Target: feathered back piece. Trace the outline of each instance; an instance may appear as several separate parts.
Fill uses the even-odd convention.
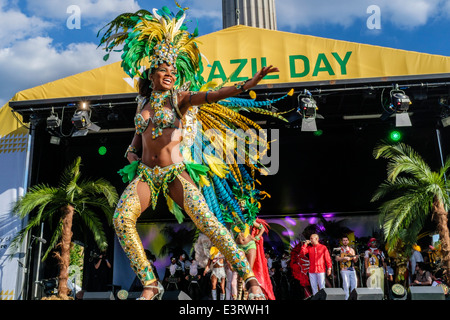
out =
[[[195,40],[198,34],[197,27],[193,33],[189,33],[184,22],[186,16],[185,11],[189,8],[182,8],[176,3],[180,10],[176,15],[165,6],[161,10],[153,9],[152,13],[145,10],[141,10],[134,13],[125,13],[120,15],[103,28],[109,27],[101,39],[99,46],[104,45],[107,53],[104,59],[107,60],[111,51],[122,51],[122,68],[132,79],[137,75],[142,77],[143,66],[149,65],[152,70],[164,62],[175,67],[178,73],[176,88],[188,82],[195,88],[200,87],[200,53]],[[124,43],[123,50],[114,49]]]

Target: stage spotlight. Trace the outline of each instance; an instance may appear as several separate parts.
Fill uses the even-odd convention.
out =
[[[404,112],[409,110],[409,106],[411,103],[410,98],[403,92],[397,92],[395,93],[391,93],[391,103],[393,107],[394,110],[398,112]]]
[[[409,107],[412,103],[409,97],[405,93],[405,92],[399,89],[397,84],[394,88],[390,91],[390,103],[389,107],[381,116],[381,120],[387,120],[391,115],[395,113],[396,122],[396,126],[399,127],[412,126],[410,118],[408,113]]]
[[[395,118],[396,116],[396,127],[412,126],[411,121],[408,114],[409,107],[411,103],[410,99],[404,92],[400,91],[398,92],[391,92],[391,107],[396,113]]]
[[[317,114],[318,107],[316,102],[312,95],[309,91],[305,89],[303,94],[298,95],[298,106],[297,113],[302,117],[302,122],[301,131],[313,131],[313,132],[317,131],[316,118],[324,119],[321,115]]]
[[[88,105],[84,101],[80,106],[75,112],[72,118],[72,123],[77,130],[72,134],[72,137],[83,136],[87,135],[89,131],[99,132],[100,127],[95,124],[91,122],[90,115],[91,111]]]
[[[49,129],[53,129],[61,126],[61,121],[56,113],[52,110],[51,114],[50,115],[47,119],[47,128]]]
[[[90,109],[89,105],[88,103],[84,101],[85,102],[81,102],[78,108],[80,110],[84,110],[89,111]]]

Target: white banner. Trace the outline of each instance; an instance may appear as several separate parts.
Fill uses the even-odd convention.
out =
[[[12,204],[25,193],[28,170],[28,163],[27,159],[29,134],[25,133],[11,133],[0,137],[0,300],[11,300],[24,299],[22,292],[25,268],[25,250],[15,253],[11,259],[9,247],[13,238],[23,227],[23,221],[12,215]]]

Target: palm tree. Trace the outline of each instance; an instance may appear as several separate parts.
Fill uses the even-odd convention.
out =
[[[165,226],[161,232],[168,238],[167,243],[162,246],[158,254],[161,256],[167,255],[171,253],[178,258],[178,256],[184,252],[183,247],[194,242],[195,235],[197,230],[196,228],[189,230],[184,228],[177,230],[170,226]]]
[[[449,192],[450,185],[447,180],[446,174],[450,166],[450,158],[447,159],[443,167],[437,172],[432,171],[422,157],[409,146],[402,143],[395,144],[383,143],[374,149],[374,157],[388,159],[387,172],[387,179],[377,188],[371,201],[376,201],[386,197],[390,198],[380,206],[380,219],[389,250],[393,250],[402,242],[406,252],[410,252],[427,218],[431,213],[431,218],[436,224],[437,231],[440,237],[443,260],[443,268],[447,270],[447,275],[450,270],[450,253],[449,248],[450,242],[448,224],[448,208],[450,203]]]
[[[97,214],[96,209],[102,211],[106,216],[108,223],[111,223],[115,205],[119,199],[116,190],[107,180],[99,179],[94,181],[80,179],[81,158],[77,157],[73,164],[66,168],[61,177],[58,187],[51,187],[45,184],[36,185],[30,188],[28,192],[15,203],[12,210],[15,215],[24,218],[29,215],[29,220],[27,224],[15,237],[12,242],[12,250],[17,250],[28,232],[34,227],[38,226],[45,221],[58,221],[56,228],[53,232],[49,246],[43,257],[44,261],[53,249],[60,248],[54,255],[58,262],[59,268],[58,294],[60,298],[66,299],[68,292],[67,281],[69,274],[70,252],[72,237],[72,229],[74,218],[77,223],[82,223],[93,233],[95,242],[102,249],[106,249],[107,243],[102,221]],[[36,211],[35,216],[29,214]]]

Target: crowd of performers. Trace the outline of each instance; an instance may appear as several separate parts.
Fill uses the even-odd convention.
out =
[[[174,255],[171,259],[171,264],[167,267],[163,278],[162,283],[166,291],[175,290],[180,290],[186,293],[194,300],[203,300],[207,299],[216,300],[248,300],[248,292],[245,287],[244,280],[227,260],[225,256],[212,243],[208,237],[200,233],[193,247],[192,258],[188,258],[187,253],[183,252],[178,257]],[[251,227],[247,225],[245,229],[234,228],[233,235],[238,246],[244,251],[255,276],[259,283],[264,294],[267,299],[271,300],[275,299],[267,261],[264,251],[264,244],[263,233],[268,232],[268,226],[263,220],[257,219]]]
[[[384,300],[403,300],[407,298],[407,287],[412,286],[442,286],[444,293],[448,297],[448,276],[442,267],[440,249],[430,245],[427,250],[423,250],[416,243],[410,255],[399,254],[395,252],[388,253],[383,247],[379,240],[373,237],[369,238],[367,242],[356,241],[353,233],[341,237],[335,241],[327,240],[321,241],[318,234],[311,234],[309,238],[298,242],[293,246],[289,253],[285,253],[277,263],[275,259],[268,258],[271,265],[271,275],[277,297],[281,298],[294,297],[302,299],[312,299],[322,288],[343,288],[345,295],[345,299],[349,299],[354,289],[358,287],[379,288],[383,291]]]
[[[345,235],[334,241],[314,233],[307,239],[302,235],[303,241],[299,241],[279,255],[271,248],[269,243],[264,244],[264,237],[270,230],[264,220],[258,219],[249,230],[234,233],[236,241],[244,250],[256,276],[267,298],[271,300],[301,300],[312,299],[323,288],[344,288],[345,299],[351,299],[351,294],[356,287],[379,288],[384,292],[384,299],[393,300],[406,299],[406,288],[410,286],[441,286],[448,297],[447,277],[441,266],[441,256],[439,247],[430,246],[424,250],[416,244],[410,256],[400,258],[395,254],[383,249],[381,242],[375,238],[355,239],[354,234]],[[242,280],[223,255],[206,236],[200,233],[191,252],[191,257],[185,252],[172,256],[170,265],[166,267],[164,276],[160,280],[166,291],[181,290],[194,300],[246,300],[248,295]]]

